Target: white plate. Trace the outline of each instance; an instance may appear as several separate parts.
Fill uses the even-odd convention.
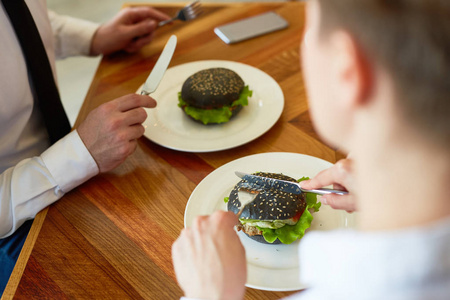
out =
[[[149,139],[158,144],[171,149],[192,152],[208,152],[229,149],[239,146],[255,139],[270,129],[280,117],[284,106],[284,98],[282,90],[274,79],[262,71],[251,66],[231,61],[210,60],[193,62],[169,68],[166,72],[156,92],[151,95],[158,103],[156,108],[147,110],[148,118],[143,124],[146,128],[144,135]],[[215,67],[223,67],[236,71],[253,92],[253,96],[249,99],[249,105],[245,107],[233,119],[226,123],[207,126],[196,122],[189,118],[178,106],[178,95],[185,80],[197,71]]]
[[[233,172],[238,171],[249,173],[260,171],[281,173],[296,178],[300,178],[304,176],[312,177],[322,170],[330,167],[332,164],[321,159],[305,155],[292,153],[262,153],[240,158],[222,166],[211,173],[200,182],[191,195],[188,201],[185,212],[185,227],[191,226],[194,218],[200,215],[209,215],[218,210],[227,210],[224,198],[228,196],[235,184],[240,180]],[[266,245],[252,240],[239,231],[239,236],[246,250],[246,254],[248,274],[246,286],[253,288],[274,291],[289,291],[302,289],[306,287],[299,281],[300,266],[298,264],[298,247],[301,240],[288,245]],[[334,210],[324,204],[318,212],[313,214],[314,219],[310,230],[329,230],[346,227],[351,228],[355,226],[354,214],[349,214],[343,211]]]

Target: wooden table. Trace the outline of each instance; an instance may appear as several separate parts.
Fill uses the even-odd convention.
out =
[[[135,55],[117,54],[103,58],[88,93],[75,127],[86,117],[87,113],[104,102],[135,91],[143,83],[170,34],[178,35],[178,45],[170,66],[199,60],[214,59],[237,61],[259,68],[273,77],[280,85],[285,96],[285,107],[281,117],[271,130],[253,142],[230,150],[197,154],[171,150],[155,144],[145,138],[140,139],[138,149],[125,163],[112,172],[97,176],[69,193],[49,208],[39,213],[2,299],[65,299],[69,298],[88,299],[177,299],[183,294],[176,282],[171,259],[171,246],[183,227],[183,219],[186,202],[196,185],[213,170],[232,160],[252,154],[266,152],[296,152],[314,156],[333,162],[340,158],[339,154],[322,143],[314,132],[310,120],[299,59],[299,47],[304,24],[304,4],[298,2],[205,4],[203,17],[189,23],[177,23],[158,29],[156,40]],[[226,45],[212,32],[215,26],[270,10],[274,10],[290,22],[288,29],[233,45]],[[292,294],[288,292],[268,292],[247,288],[246,299],[275,299]],[[171,15],[183,4],[152,5]]]

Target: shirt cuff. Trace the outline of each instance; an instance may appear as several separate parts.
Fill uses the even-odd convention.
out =
[[[51,174],[62,191],[66,193],[99,173],[98,167],[95,161],[83,143],[76,130],[74,130],[49,148],[40,156]]]

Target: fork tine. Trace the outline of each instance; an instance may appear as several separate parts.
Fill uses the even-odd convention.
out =
[[[188,14],[188,15],[192,17],[196,17],[202,13],[200,12],[190,11],[186,13]]]
[[[260,187],[253,184],[251,184],[247,182],[242,182],[241,184],[240,182],[239,190],[241,190],[250,193],[260,193],[263,189]]]
[[[191,7],[187,7],[183,10],[188,11],[194,11],[199,9],[200,8],[202,7],[195,7],[189,6]]]
[[[195,0],[197,1],[194,1],[186,5],[185,8],[196,6],[200,5],[200,1],[199,0]]]
[[[200,9],[192,11],[193,14],[197,16],[201,15],[203,12],[203,11],[200,7]]]
[[[203,12],[202,8],[200,7],[196,8],[194,8],[190,11],[196,14],[199,14]]]
[[[184,12],[189,13],[193,13],[195,10],[191,7],[187,7],[189,8],[184,9]]]
[[[199,1],[194,1],[192,4],[192,5],[187,6],[186,9],[193,10],[197,10],[201,9],[202,6],[201,5]]]
[[[258,191],[252,189],[248,189],[244,187],[240,187],[238,190],[238,199],[241,205],[239,210],[236,215],[239,219],[244,210],[248,205],[254,201],[259,193]]]
[[[202,12],[201,10],[192,10],[190,9],[185,11],[185,17],[190,20],[191,19],[193,19],[199,16]]]
[[[198,11],[202,10],[202,9],[201,5],[196,5],[198,6],[190,6],[185,8],[186,11]]]

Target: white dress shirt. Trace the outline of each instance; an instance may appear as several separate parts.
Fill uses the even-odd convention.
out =
[[[450,300],[450,217],[425,227],[420,227],[388,232],[361,232],[352,230],[322,231],[308,232],[301,241],[299,253],[300,264],[300,281],[310,288],[292,295],[284,300],[329,300],[334,299],[341,300],[350,300],[354,299],[363,300]],[[200,300],[185,297],[181,300]]]
[[[98,167],[78,135],[77,131],[72,132],[49,148],[48,136],[39,111],[33,100],[33,91],[31,87],[24,58],[13,28],[10,23],[3,6],[0,5],[0,195],[0,239],[10,235],[27,220],[33,218],[42,209],[60,198],[69,191],[98,173]],[[97,24],[47,12],[46,0],[26,0],[44,43],[54,74],[55,72],[55,57],[65,57],[78,54],[89,55],[91,39],[98,28]]]

